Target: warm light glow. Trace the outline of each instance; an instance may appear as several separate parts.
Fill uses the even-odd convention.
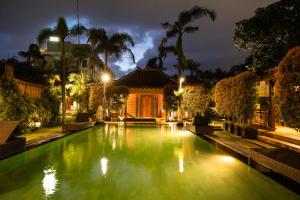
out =
[[[108,159],[104,157],[102,159],[101,157],[100,164],[101,162],[101,167],[102,175],[105,176],[107,172],[108,164]]]
[[[178,90],[181,94],[182,92],[182,84],[185,80],[182,76],[180,79],[180,85]]]
[[[110,75],[106,73],[104,73],[101,78],[103,79],[101,80],[105,83],[109,82],[110,80]]]
[[[112,150],[115,150],[116,148],[116,140],[117,139],[113,138],[112,145]]]
[[[229,156],[222,156],[221,159],[223,161],[226,163],[230,164],[235,162],[235,159],[233,157]]]
[[[34,124],[35,128],[40,128],[41,126],[41,122],[35,122]]]
[[[59,37],[54,36],[50,36],[49,41],[54,42],[59,42]]]
[[[185,81],[184,77],[181,77],[180,79],[180,83],[184,82]]]
[[[184,161],[182,156],[180,159],[179,157],[179,172],[182,173],[184,172]]]
[[[42,185],[44,190],[45,196],[48,197],[55,193],[56,192],[56,188],[58,184],[58,180],[56,178],[56,170],[52,168],[48,168],[50,169],[44,170],[44,177],[42,181]]]

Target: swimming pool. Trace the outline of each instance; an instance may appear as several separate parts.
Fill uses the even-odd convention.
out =
[[[251,200],[260,199],[300,199],[298,195],[294,193],[236,159],[221,151],[202,139],[186,131],[177,130],[171,126],[143,126],[125,127],[121,125],[107,125],[86,130],[17,155],[4,160],[0,161],[0,200],[21,199],[144,199],[154,200],[159,199],[235,199]]]

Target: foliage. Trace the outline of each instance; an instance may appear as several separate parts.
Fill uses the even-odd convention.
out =
[[[167,39],[171,38],[176,37],[176,45],[171,47],[165,47],[168,49],[176,55],[178,62],[178,74],[177,72],[178,77],[182,77],[184,68],[186,65],[186,59],[183,50],[183,35],[189,33],[193,33],[199,30],[199,27],[190,25],[191,22],[204,16],[207,16],[214,21],[216,17],[216,13],[214,11],[201,7],[195,6],[190,9],[191,10],[183,11],[179,14],[178,18],[174,23],[170,23],[168,22],[162,23],[162,27],[167,30],[166,37]]]
[[[128,87],[124,86],[112,85],[108,87],[106,91],[106,95],[109,102],[109,109],[114,112],[118,113],[123,109],[125,105],[129,94],[129,90]]]
[[[66,21],[63,17],[59,17],[57,20],[56,26],[52,28],[46,28],[41,30],[38,36],[38,41],[39,45],[41,45],[51,36],[55,36],[59,37],[60,41],[61,58],[60,59],[61,78],[61,82],[62,112],[62,123],[64,123],[66,115],[66,94],[65,88],[66,82],[66,78],[65,47],[65,39],[70,36],[74,36],[74,34],[78,36],[79,33],[83,33],[84,28],[81,26],[75,25],[73,28],[69,29],[69,28]]]
[[[104,55],[104,67],[105,71],[110,71],[109,67],[108,66],[108,60],[113,54],[116,58],[120,58],[121,54],[128,53],[132,59],[135,64],[135,58],[130,48],[127,44],[130,44],[130,46],[134,47],[134,42],[131,36],[126,33],[116,33],[110,36],[109,36],[105,30],[100,28],[101,29],[92,28],[94,29],[89,30],[88,38],[88,42],[91,44],[93,51],[97,54],[103,53]]]
[[[59,120],[60,113],[59,112],[60,104],[60,100],[59,96],[55,93],[51,92],[54,90],[47,89],[43,91],[40,98],[35,101],[35,103],[37,106],[37,112],[39,121],[41,121],[44,126],[54,126],[59,124],[60,123]]]
[[[264,8],[260,8],[255,11],[255,15],[249,19],[245,19],[237,23],[237,27],[235,31],[234,38],[235,45],[240,49],[251,54],[249,69],[256,71],[277,65],[280,60],[288,49],[292,47],[300,44],[300,0],[281,0],[270,5]]]
[[[27,64],[29,64],[31,66],[40,66],[40,67],[45,65],[46,63],[46,62],[43,55],[41,53],[38,45],[34,44],[30,44],[27,51],[22,51],[18,52],[19,56],[24,57],[26,60]]]
[[[184,109],[195,114],[199,114],[203,116],[205,116],[208,110],[211,99],[210,95],[208,94],[203,86],[204,85],[197,84],[193,84],[195,85],[189,85],[185,86],[184,85],[182,97],[183,95],[182,104],[182,105]]]
[[[174,91],[177,90],[177,86],[173,84],[167,84],[164,88],[164,108],[167,112],[169,111],[173,111],[177,110],[178,103],[178,99],[177,98],[174,94]]]
[[[276,73],[276,81],[275,86],[276,90],[276,96],[281,117],[285,122],[288,126],[295,128],[300,129],[300,47],[296,47],[290,50],[289,50],[285,57],[281,61],[279,64],[278,69]]]
[[[100,105],[102,105],[103,101],[103,85],[99,84],[91,84],[89,88],[89,102],[88,106],[90,111],[96,113],[97,110]]]
[[[259,97],[258,100],[258,104],[260,105],[260,109],[265,111],[269,110],[271,105],[270,106],[269,98],[267,97]]]
[[[255,73],[247,71],[240,74],[234,77],[224,79],[220,81],[216,84],[214,96],[215,101],[216,105],[216,110],[223,116],[230,118],[237,119],[244,123],[251,118],[255,109],[256,92],[255,87],[255,83],[257,79],[257,75]]]
[[[202,116],[198,114],[197,114],[194,119],[193,124],[195,126],[206,126],[208,125],[210,121],[209,117],[205,115],[206,116]]]
[[[56,121],[59,114],[59,102],[57,98],[48,91],[43,92],[41,98],[34,100],[30,99],[27,95],[22,93],[19,89],[16,83],[13,79],[9,79],[1,76],[0,83],[0,120],[14,120],[21,121],[19,131],[23,133],[34,127],[34,122],[41,122],[45,126],[53,124]]]
[[[0,112],[0,120],[24,120],[29,114],[33,112],[34,108],[34,106],[29,97],[21,93],[16,83],[13,79],[9,79],[4,77],[1,77],[0,82],[0,105],[1,103]]]
[[[162,38],[157,50],[158,50],[158,55],[155,57],[150,58],[147,62],[146,67],[148,68],[164,70],[164,63],[163,63],[167,55],[167,50],[166,46],[167,38],[164,37]]]
[[[82,72],[78,74],[74,73],[71,73],[68,78],[68,82],[66,85],[66,89],[70,91],[69,92],[70,96],[74,98],[79,104],[79,110],[80,112],[84,110],[84,109],[88,110],[88,102],[89,98],[88,85],[89,79],[87,75],[81,71]]]

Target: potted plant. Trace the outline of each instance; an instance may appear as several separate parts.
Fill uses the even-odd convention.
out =
[[[209,126],[210,118],[208,112],[206,112],[204,116],[203,116],[198,113],[197,114],[194,119],[193,124],[195,127],[195,132],[198,134],[209,134],[213,133],[213,127],[211,126]]]

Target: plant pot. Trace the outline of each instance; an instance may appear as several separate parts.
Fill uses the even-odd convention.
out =
[[[234,127],[234,134],[238,136],[242,136],[242,131],[243,133],[241,126],[239,124],[235,124]]]
[[[195,130],[196,134],[212,134],[214,130],[212,126],[206,125],[202,125],[204,126],[195,126]]]
[[[229,123],[228,126],[228,131],[233,134],[234,134],[234,124],[233,123]]]
[[[249,139],[256,139],[257,135],[258,135],[258,131],[253,127],[249,126],[246,126],[242,127],[242,135],[240,135],[244,138]]]
[[[223,129],[224,131],[228,131],[228,126],[229,128],[228,123],[229,122],[224,122],[223,125]]]

